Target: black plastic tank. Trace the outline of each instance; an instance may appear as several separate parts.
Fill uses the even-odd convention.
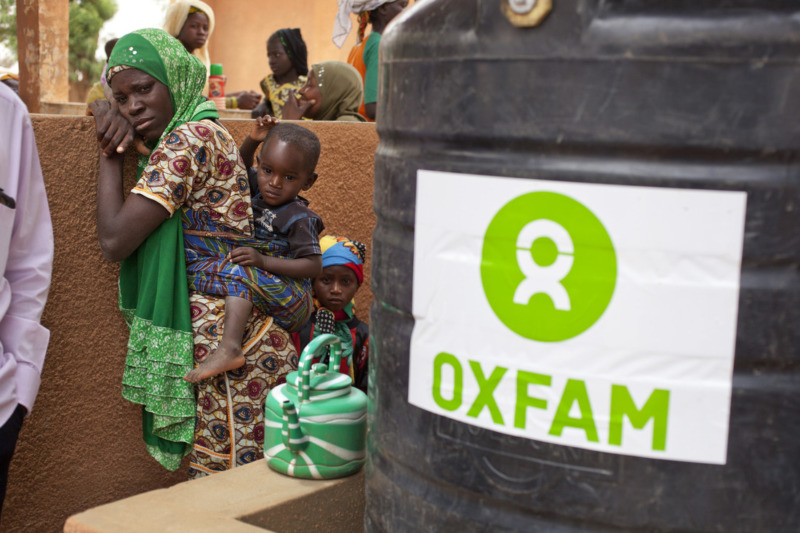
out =
[[[374,205],[377,217],[373,246],[369,442],[366,483],[367,531],[800,531],[800,358],[800,194],[800,1],[784,0],[552,0],[551,10],[527,27],[514,20],[508,1],[521,11],[547,0],[419,0],[396,19],[382,39]],[[415,233],[425,230],[418,222],[417,181],[420,170],[489,177],[499,180],[535,180],[560,187],[583,185],[664,190],[745,193],[733,311],[729,405],[722,456],[718,462],[644,456],[521,436],[418,407],[409,401],[410,380],[430,380],[429,371],[409,376],[412,349]],[[477,192],[466,182],[435,199],[448,212]],[[494,350],[499,341],[476,329],[470,342]],[[454,324],[485,302],[476,301],[443,325]],[[626,215],[632,227],[647,213],[632,207]],[[451,388],[439,391],[443,406],[460,394]],[[620,258],[616,272],[618,283],[631,274]],[[697,448],[721,446],[698,439]],[[619,283],[611,305],[622,300]],[[664,376],[679,375],[665,365]],[[485,383],[492,368],[483,367]],[[488,421],[488,402],[481,416]]]

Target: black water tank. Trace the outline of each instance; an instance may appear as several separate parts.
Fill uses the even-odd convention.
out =
[[[374,234],[370,432],[367,469],[367,530],[372,531],[797,531],[800,526],[800,299],[798,275],[800,212],[798,150],[800,142],[800,5],[796,0],[552,0],[552,9],[535,27],[516,27],[504,6],[510,0],[420,0],[397,19],[382,41],[374,205],[379,220]],[[437,414],[408,403],[415,245],[417,171],[543,180],[558,183],[747,193],[731,339],[732,371],[726,451],[719,463],[641,457],[526,438]],[[465,201],[473,188],[455,186],[435,200],[448,207]],[[494,340],[475,330],[473,342],[492,350]],[[631,226],[644,214],[632,208],[628,215]],[[619,263],[619,280],[631,274]]]

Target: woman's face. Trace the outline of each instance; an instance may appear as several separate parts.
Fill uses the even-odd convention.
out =
[[[185,47],[190,53],[204,45],[209,35],[209,21],[207,16],[202,13],[193,13],[188,16],[177,38]]]
[[[149,141],[160,138],[173,117],[174,112],[168,87],[143,71],[133,68],[121,71],[112,77],[111,84],[114,98],[119,106],[120,112],[131,124],[138,135]]]
[[[274,77],[282,77],[294,70],[292,63],[281,42],[279,37],[274,35],[267,40],[267,54],[269,65]]]
[[[316,76],[313,70],[309,70],[308,76],[306,84],[300,89],[301,100],[307,101],[312,100],[316,101],[312,106],[307,109],[303,116],[312,119],[316,117],[322,106],[322,94],[317,81]]]

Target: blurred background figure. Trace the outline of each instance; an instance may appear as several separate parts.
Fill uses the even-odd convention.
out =
[[[285,28],[273,33],[267,41],[267,56],[271,72],[260,83],[261,89],[264,94],[264,101],[251,113],[255,117],[267,114],[279,119],[283,118],[283,108],[287,101],[291,90],[299,90],[304,86],[307,80],[308,68],[306,44],[299,28]]]
[[[348,121],[365,122],[366,120],[358,111],[360,103],[363,97],[363,90],[359,73],[350,65],[341,61],[327,61],[312,65],[305,85],[298,91],[291,89],[283,110],[283,118],[290,120],[298,120],[302,118],[323,121]],[[295,94],[300,94],[299,98],[295,98]]]
[[[333,41],[340,49],[351,30],[352,24],[349,13],[354,13],[358,15],[359,26],[358,31],[358,41],[349,54],[348,62],[358,70],[363,81],[364,91],[363,101],[359,111],[364,116],[370,121],[374,121],[376,116],[376,110],[378,79],[378,52],[381,35],[387,26],[408,4],[408,0],[340,0],[339,9],[334,26]],[[364,36],[367,24],[371,24],[372,28],[369,36],[365,40]]]
[[[106,72],[108,59],[118,39],[114,38],[107,41],[104,48],[106,56],[106,64],[105,64],[102,72],[100,81],[96,82],[90,89],[86,99],[87,108],[86,113],[87,115],[91,115],[88,105],[98,99],[105,99],[110,101],[112,97],[111,90],[106,79]]]
[[[215,20],[213,11],[209,5],[200,0],[178,0],[167,7],[163,29],[182,43],[188,52],[198,57],[206,68],[206,78],[210,69],[210,59],[208,49],[208,41],[214,29]],[[203,91],[206,95],[208,91],[207,80]]]
[[[0,82],[2,82],[12,89],[15,93],[19,93],[19,78],[18,74],[8,71],[4,69],[0,69]]]

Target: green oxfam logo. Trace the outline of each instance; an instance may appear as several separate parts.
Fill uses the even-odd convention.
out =
[[[500,209],[489,225],[484,239],[481,264],[481,276],[484,290],[491,307],[500,320],[510,329],[521,336],[537,341],[554,342],[570,339],[587,330],[601,317],[610,302],[616,284],[617,268],[616,257],[611,239],[599,219],[581,203],[564,195],[550,192],[533,192],[515,198]]]

